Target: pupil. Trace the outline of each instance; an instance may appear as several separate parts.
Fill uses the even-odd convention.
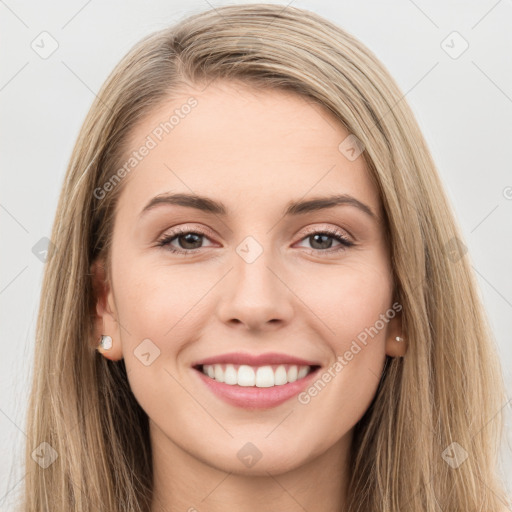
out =
[[[198,239],[203,235],[200,235],[192,233],[187,233],[186,235],[182,235],[180,238],[185,241],[185,247],[183,248],[190,248],[192,247],[187,247],[187,244],[191,244],[193,245],[198,243]]]
[[[314,236],[313,234],[313,239],[315,242],[316,244],[317,238],[324,238],[327,240],[323,242],[321,241],[319,242],[321,246],[320,248],[330,248],[330,246],[332,242],[329,235],[323,234],[315,234]]]

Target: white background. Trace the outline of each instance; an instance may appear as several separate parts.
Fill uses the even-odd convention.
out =
[[[43,237],[50,236],[57,201],[72,147],[96,92],[118,61],[143,35],[172,24],[187,15],[227,3],[223,2],[160,0],[150,2],[81,0],[44,2],[7,0],[0,2],[1,65],[0,74],[1,141],[0,238],[2,244],[0,274],[1,355],[0,360],[0,511],[12,510],[12,500],[24,477],[20,462],[23,453],[25,416],[34,346],[34,331],[44,264],[32,252],[32,247]],[[509,400],[512,396],[512,174],[512,0],[455,1],[397,0],[390,2],[345,0],[293,1],[291,5],[317,12],[356,36],[377,55],[395,78],[416,115],[431,150],[461,226],[502,359]],[[504,407],[508,414],[501,467],[512,493],[512,444],[510,404]],[[42,59],[30,46],[42,31],[49,31],[60,47],[47,59]],[[467,50],[455,60],[446,53],[440,43],[455,30],[470,44]]]

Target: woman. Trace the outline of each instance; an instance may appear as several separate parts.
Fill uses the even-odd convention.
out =
[[[24,511],[191,511],[244,510],[377,511],[503,511],[507,500],[495,468],[502,425],[501,410],[506,400],[494,345],[461,236],[422,134],[400,90],[376,57],[350,34],[315,14],[297,8],[259,4],[222,7],[192,16],[175,26],[150,35],[134,47],[109,76],[87,116],[72,155],[57,211],[43,287],[37,334],[36,364],[28,420],[27,470]]]

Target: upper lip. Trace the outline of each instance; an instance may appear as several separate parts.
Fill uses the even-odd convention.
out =
[[[223,364],[247,365],[256,367],[266,365],[289,364],[303,366],[320,366],[320,363],[314,361],[310,361],[281,353],[265,353],[257,355],[237,352],[238,353],[229,353],[206,358],[193,363],[193,367],[205,365]]]

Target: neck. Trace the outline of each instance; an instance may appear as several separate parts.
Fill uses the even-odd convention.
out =
[[[258,512],[262,510],[287,510],[287,512],[303,512],[308,509],[317,512],[340,512],[345,507],[348,479],[350,446],[352,438],[352,430],[322,454],[309,454],[306,446],[304,450],[304,463],[298,467],[291,468],[283,472],[272,471],[272,468],[263,468],[260,460],[258,474],[241,474],[234,471],[225,471],[211,465],[211,461],[202,460],[177,445],[162,432],[154,423],[150,421],[150,428],[153,459],[153,499],[151,512],[225,512],[226,509],[241,512]]]

